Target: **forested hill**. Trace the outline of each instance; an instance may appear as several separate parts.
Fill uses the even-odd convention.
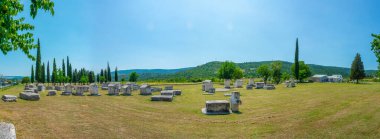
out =
[[[206,79],[215,78],[218,70],[223,62],[213,61],[215,62],[211,62],[195,67],[178,69],[166,70],[158,70],[160,69],[152,70],[129,70],[119,71],[119,75],[125,75],[135,71],[140,74],[140,80],[162,80],[185,79]],[[313,74],[325,74],[329,75],[338,74],[345,76],[343,77],[348,77],[350,72],[350,68],[336,67],[328,66],[324,66],[312,64],[308,64]],[[261,62],[253,62],[237,63],[237,65],[245,71],[256,68],[263,64],[269,64],[274,61],[263,61]],[[285,72],[290,73],[290,68],[292,64],[291,62],[281,61],[283,66],[281,71]],[[367,70],[365,74],[372,75],[377,71],[371,70]]]

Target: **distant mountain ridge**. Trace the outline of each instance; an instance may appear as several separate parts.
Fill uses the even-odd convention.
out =
[[[219,69],[223,62],[217,61],[212,61],[214,62],[209,62],[205,64],[194,67],[175,69],[143,69],[121,70],[118,72],[120,76],[124,75],[127,79],[129,77],[125,76],[128,75],[132,72],[137,72],[140,76],[139,80],[159,80],[182,79],[189,79],[196,78],[200,79],[215,78],[217,74],[217,70]],[[313,74],[323,74],[328,75],[339,74],[349,78],[350,68],[340,67],[329,66],[325,66],[313,64],[308,64]],[[256,68],[263,64],[269,64],[274,61],[262,61],[260,62],[252,62],[236,63],[239,67],[246,71],[251,69]],[[281,61],[283,66],[282,69],[283,72],[291,73],[290,68],[293,63],[285,61]],[[366,70],[366,75],[372,75],[376,73],[376,70]]]

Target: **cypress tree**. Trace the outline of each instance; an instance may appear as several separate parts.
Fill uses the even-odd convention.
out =
[[[350,78],[351,80],[355,80],[358,85],[359,81],[359,80],[364,78],[365,76],[365,72],[363,63],[361,59],[361,57],[359,53],[357,53],[353,62],[352,63],[351,67]]]
[[[53,61],[53,65],[52,78],[52,83],[56,83],[57,79],[57,70],[55,57]]]
[[[98,73],[96,77],[96,82],[100,82],[100,75]]]
[[[37,54],[36,65],[35,69],[36,67],[35,74],[35,78],[37,82],[40,82],[41,80],[41,72],[42,74],[41,67],[41,50],[40,41],[38,37],[37,46]]]
[[[64,59],[62,59],[62,67],[63,77],[66,77],[66,71]]]
[[[101,69],[100,74],[100,76],[104,76],[103,69]]]
[[[299,81],[299,49],[298,42],[298,38],[296,39],[296,43],[295,58],[295,62],[294,60],[295,68],[294,75],[297,81],[298,79]]]
[[[115,77],[115,82],[118,82],[118,70],[116,66],[115,71],[115,76],[114,79]]]
[[[41,82],[44,83],[45,83],[46,79],[45,81],[45,64],[43,63],[41,70],[42,71],[41,76]]]
[[[108,73],[106,68],[104,71],[105,81],[108,82]]]
[[[109,62],[107,62],[107,72],[108,80],[110,83],[112,79],[111,76],[111,71],[109,66]]]
[[[32,64],[31,73],[31,83],[34,83],[34,78],[35,80],[34,73],[34,68]]]
[[[49,62],[48,60],[47,67],[47,77],[46,75],[47,79],[47,83],[50,83],[51,79],[50,81],[50,73]]]

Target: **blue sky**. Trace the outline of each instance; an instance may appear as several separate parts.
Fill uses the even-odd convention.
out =
[[[307,63],[334,66],[349,67],[354,57],[357,52],[361,54],[366,69],[377,69],[376,58],[370,49],[371,33],[380,33],[380,15],[377,10],[380,1],[374,0],[257,0],[55,0],[55,16],[41,12],[35,20],[28,18],[27,21],[35,25],[35,37],[41,38],[42,52],[42,58],[44,62],[51,61],[55,57],[60,65],[63,58],[69,56],[73,66],[78,68],[85,67],[97,72],[106,66],[108,60],[112,68],[117,67],[121,69],[161,68],[178,68],[196,66],[212,61],[221,61],[230,60],[236,62],[275,60],[293,61],[295,41],[298,36],[300,47],[300,59]],[[11,52],[6,56],[0,54],[0,73],[6,75],[29,75],[31,66],[33,62],[20,52]],[[26,3],[24,16],[30,13]]]

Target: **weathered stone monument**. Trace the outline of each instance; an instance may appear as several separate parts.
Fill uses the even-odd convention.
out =
[[[150,85],[146,84],[143,84],[140,88],[140,95],[152,95],[152,91]]]
[[[17,96],[11,95],[3,95],[2,98],[3,101],[6,102],[16,102],[17,100]]]
[[[9,123],[1,122],[0,125],[0,139],[16,139],[16,133],[15,126],[13,124]]]
[[[162,90],[162,88],[158,87],[151,87],[152,92],[161,92]]]
[[[25,92],[21,92],[19,95],[21,99],[33,101],[37,101],[40,100],[40,94],[36,93]]]
[[[211,101],[206,101],[206,107],[202,109],[202,113],[209,115],[222,115],[229,114],[231,113],[230,108],[230,103],[228,101],[224,100],[209,100]]]
[[[55,90],[53,86],[48,86],[47,85],[46,90]]]
[[[123,85],[125,86],[122,86],[122,93],[124,96],[128,96],[132,95],[132,87],[127,85]]]
[[[250,78],[248,82],[248,86],[249,85],[253,86],[255,83],[253,78]]]
[[[237,79],[234,84],[234,87],[237,88],[242,88],[243,86],[243,80],[241,79]]]
[[[75,90],[75,94],[74,92],[73,95],[78,96],[84,96],[84,92],[87,90],[88,90],[86,86],[77,86]]]
[[[252,85],[247,85],[246,88],[248,90],[252,90],[254,86]]]
[[[166,85],[164,90],[173,90],[173,86],[172,85],[168,85],[167,87]]]
[[[240,93],[235,91],[231,93],[230,101],[231,103],[231,111],[234,112],[239,112],[239,105],[243,104],[242,103],[242,101],[240,99]]]
[[[64,91],[65,89],[65,87],[63,86],[57,86],[53,87],[56,88],[54,90],[60,91]]]
[[[90,96],[100,96],[98,89],[98,85],[94,83],[92,84],[90,84],[89,88]]]
[[[55,96],[57,94],[56,90],[48,90],[48,92],[47,96]]]
[[[263,82],[257,82],[255,85],[255,89],[262,89],[265,85],[265,83]]]
[[[229,79],[224,79],[224,87],[228,89],[231,88],[230,83],[231,85],[231,80]]]
[[[72,94],[74,89],[74,87],[72,85],[68,84],[64,86],[64,90],[61,94],[61,95],[68,96]]]
[[[108,95],[119,95],[120,90],[118,85],[116,84],[109,84],[108,87]]]
[[[104,90],[108,90],[108,87],[109,83],[102,83],[101,89]]]
[[[285,83],[285,87],[290,88],[296,87],[294,80],[290,80],[292,81],[286,81]]]
[[[169,95],[156,95],[151,97],[151,101],[166,101],[170,102],[173,101],[173,96]]]
[[[45,91],[45,87],[44,84],[38,84],[37,86],[37,90],[40,91]]]
[[[267,90],[274,90],[275,88],[275,86],[271,84],[266,84],[263,88]]]
[[[202,91],[209,92],[210,94],[210,90],[214,88],[213,85],[213,84],[211,80],[206,80],[204,81],[203,82],[202,87]]]
[[[166,96],[174,96],[174,94],[175,96],[174,91],[170,90],[163,90],[165,91],[161,91],[161,95]]]

